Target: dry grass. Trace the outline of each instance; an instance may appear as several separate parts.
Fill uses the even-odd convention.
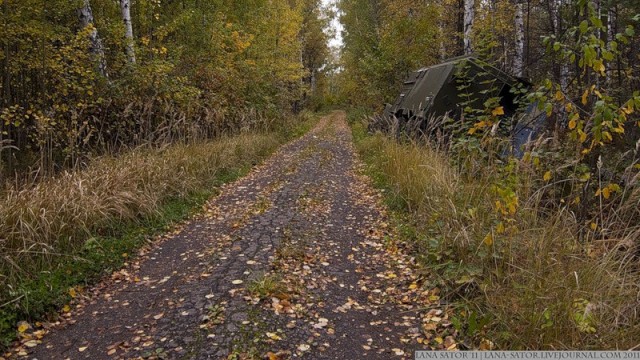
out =
[[[170,146],[160,150],[138,150],[119,157],[106,157],[97,159],[87,168],[81,171],[63,173],[58,176],[32,185],[7,190],[0,204],[0,287],[9,286],[22,277],[36,276],[39,271],[43,271],[60,257],[68,256],[83,247],[88,235],[118,223],[135,221],[145,215],[154,213],[167,200],[207,188],[216,177],[226,171],[250,165],[262,159],[279,145],[282,139],[273,133],[263,135],[247,134],[199,144]]]
[[[408,215],[415,232],[412,236],[417,250],[436,274],[441,275],[449,296],[464,302],[478,313],[491,320],[488,328],[468,335],[478,342],[485,336],[502,348],[517,349],[629,349],[637,346],[640,338],[640,277],[636,247],[596,252],[599,240],[579,239],[578,235],[581,226],[570,212],[560,209],[540,213],[538,199],[529,192],[530,179],[518,178],[517,190],[521,205],[512,222],[513,229],[501,235],[494,234],[493,245],[484,244],[485,236],[494,229],[497,221],[491,184],[495,183],[497,168],[488,168],[471,179],[465,178],[453,168],[445,155],[424,146],[401,144],[380,135],[361,139],[358,147],[390,189],[391,198],[403,206],[403,213]],[[638,225],[626,229],[620,242],[637,243]]]

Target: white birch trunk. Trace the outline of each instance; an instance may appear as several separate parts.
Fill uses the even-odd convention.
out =
[[[89,0],[84,0],[83,6],[78,11],[79,19],[83,29],[92,26],[89,36],[91,44],[90,51],[95,58],[96,59],[99,73],[103,76],[108,77],[107,67],[105,58],[104,47],[101,39],[95,26],[94,18]]]
[[[474,9],[475,1],[473,0],[464,0],[464,39],[463,37],[464,45],[464,54],[470,54],[473,52],[472,39],[473,26],[475,15]]]
[[[551,4],[552,6],[550,15],[552,19],[553,25],[553,31],[556,39],[560,39],[562,35],[562,23],[561,12],[563,4],[563,0],[551,0]],[[564,59],[560,65],[559,82],[563,91],[566,91],[568,86],[569,70],[568,66],[566,63],[566,59]]]
[[[609,1],[608,7],[607,20],[607,44],[609,44],[615,40],[616,25],[616,8],[612,1]],[[613,67],[611,61],[606,61],[605,65],[606,67],[606,80],[608,86],[612,83],[613,75]],[[617,53],[615,56],[618,57]]]
[[[126,52],[130,63],[135,63],[136,61],[134,43],[133,31],[130,10],[130,0],[120,0],[121,9],[123,22],[125,27]]]
[[[594,0],[594,4],[596,8],[598,19],[602,19],[602,6],[600,0]],[[599,89],[601,85],[601,74],[600,74],[596,72],[595,77],[596,85]],[[602,39],[602,35],[601,30],[599,27],[596,32],[596,36],[599,40]],[[601,58],[602,52],[600,48],[598,48],[598,57]]]
[[[560,83],[562,88],[565,94],[568,89],[569,81],[569,66],[565,58],[561,65],[560,74]],[[557,32],[558,30],[557,37],[559,40],[562,35],[563,30],[564,32],[562,21],[562,9],[564,4],[564,0],[557,0],[557,18],[558,23]]]
[[[517,1],[515,11],[515,55],[513,65],[513,71],[515,76],[519,77],[523,77],[524,73],[525,34],[524,19],[524,5],[521,1]]]

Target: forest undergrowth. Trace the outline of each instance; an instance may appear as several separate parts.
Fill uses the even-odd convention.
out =
[[[432,279],[432,285],[441,287],[446,302],[460,309],[461,316],[453,323],[466,338],[468,347],[483,349],[539,349],[556,350],[579,349],[636,349],[640,331],[638,314],[640,283],[637,240],[640,229],[637,224],[625,226],[619,237],[605,237],[598,229],[619,229],[620,215],[637,205],[638,187],[630,198],[618,199],[615,210],[602,217],[598,227],[581,222],[567,206],[550,207],[543,190],[551,185],[527,169],[526,161],[488,164],[482,158],[457,155],[441,151],[433,144],[408,140],[399,142],[382,134],[367,134],[363,112],[352,112],[351,117],[358,149],[368,165],[368,172],[386,192],[387,202],[394,211],[397,225]],[[471,173],[455,165],[462,162],[477,170]]]

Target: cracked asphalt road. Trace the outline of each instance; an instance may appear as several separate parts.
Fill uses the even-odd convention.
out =
[[[380,197],[361,173],[344,112],[337,111],[321,119],[316,127],[303,137],[284,146],[265,163],[257,167],[246,177],[223,187],[220,195],[210,200],[202,213],[159,241],[128,267],[115,273],[75,306],[66,320],[51,328],[39,345],[30,350],[29,359],[102,359],[123,358],[198,359],[360,359],[413,358],[413,350],[438,347],[455,348],[454,338],[437,335],[448,329],[447,312],[437,307],[437,292],[423,288],[414,270],[416,261],[395,244]],[[416,306],[436,302],[429,307]]]

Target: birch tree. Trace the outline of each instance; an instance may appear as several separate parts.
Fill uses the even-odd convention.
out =
[[[513,65],[513,72],[515,76],[522,77],[524,74],[525,38],[524,15],[524,5],[521,0],[517,0],[515,6],[515,55]]]
[[[134,43],[133,30],[130,9],[131,5],[130,0],[120,0],[121,11],[122,13],[122,18],[125,28],[126,52],[130,63],[135,63],[136,61]]]
[[[607,19],[607,43],[610,43],[615,40],[616,28],[616,5],[614,1],[610,0],[608,4]],[[607,85],[611,85],[613,77],[613,69],[611,61],[607,61],[605,65],[606,65],[606,79]]]
[[[91,27],[89,35],[91,46],[90,51],[95,58],[96,58],[98,71],[103,76],[108,77],[107,67],[106,63],[103,43],[94,24],[94,18],[92,9],[90,4],[90,0],[84,0],[83,6],[78,10],[81,27],[84,29]]]
[[[470,54],[473,52],[472,39],[473,25],[475,17],[475,7],[474,9],[475,1],[473,0],[464,0],[464,54]]]

